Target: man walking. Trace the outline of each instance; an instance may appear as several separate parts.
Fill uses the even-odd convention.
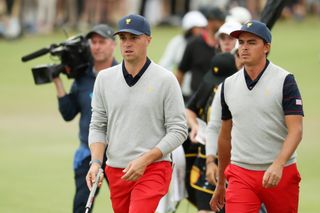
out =
[[[112,206],[115,213],[131,213],[154,212],[162,196],[167,193],[171,178],[172,171],[170,153],[177,147],[183,143],[187,137],[187,128],[182,94],[178,82],[172,73],[151,61],[147,56],[147,48],[151,41],[151,34],[150,25],[144,17],[137,15],[129,15],[121,19],[118,24],[119,31],[114,34],[120,37],[120,50],[124,61],[119,65],[99,73],[94,89],[92,105],[93,112],[90,126],[89,143],[92,156],[91,167],[87,175],[87,186],[91,188],[100,167],[106,145],[108,145],[105,172],[109,181]],[[102,177],[99,183],[101,185]]]
[[[259,211],[261,203],[265,204],[268,213],[289,212],[298,212],[299,189],[300,177],[296,163],[296,150],[302,138],[303,120],[303,112],[301,96],[293,75],[268,60],[267,56],[270,51],[272,37],[269,29],[260,21],[248,21],[240,30],[232,31],[231,36],[239,39],[239,54],[245,67],[225,80],[221,90],[222,122],[218,143],[219,175],[218,185],[211,201],[211,206],[214,211],[221,209],[226,201],[226,212],[238,212],[255,213]],[[228,179],[228,188],[226,192],[225,180]]]

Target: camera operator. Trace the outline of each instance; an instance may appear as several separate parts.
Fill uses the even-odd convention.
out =
[[[59,76],[54,78],[53,79],[58,98],[59,110],[62,116],[65,121],[70,121],[75,118],[78,113],[80,113],[80,117],[79,126],[80,130],[79,134],[80,144],[79,148],[75,152],[73,165],[75,176],[76,191],[73,203],[73,213],[84,213],[86,204],[90,192],[86,184],[86,175],[89,169],[89,163],[91,159],[90,151],[88,145],[88,139],[89,125],[91,118],[91,99],[93,91],[94,82],[99,71],[110,67],[117,64],[117,63],[114,57],[115,42],[113,36],[114,30],[107,25],[101,24],[93,27],[93,29],[85,36],[89,40],[92,57],[92,64],[82,75],[75,79],[71,87],[70,93],[66,93],[63,83]]]

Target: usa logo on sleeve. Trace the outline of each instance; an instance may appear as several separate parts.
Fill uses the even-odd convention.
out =
[[[296,105],[302,105],[302,100],[300,99],[296,99]]]

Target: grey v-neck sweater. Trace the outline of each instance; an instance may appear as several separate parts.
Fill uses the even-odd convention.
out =
[[[162,160],[170,161],[170,153],[187,139],[187,128],[184,104],[180,88],[178,83],[175,77],[172,73],[151,61],[151,63],[145,72],[134,86],[129,87],[124,78],[122,70],[122,64],[112,67],[100,72],[95,83],[92,104],[92,117],[90,125],[89,141],[89,145],[98,142],[108,144],[107,153],[107,165],[119,168],[125,168],[129,162],[155,147],[159,148],[163,154]]]

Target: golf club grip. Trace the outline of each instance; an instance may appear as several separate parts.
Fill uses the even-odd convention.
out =
[[[103,169],[101,168],[100,168],[96,177],[95,182],[93,185],[87,201],[86,208],[86,212],[90,209],[93,203],[97,187],[98,187],[98,185],[100,177],[103,173]]]

